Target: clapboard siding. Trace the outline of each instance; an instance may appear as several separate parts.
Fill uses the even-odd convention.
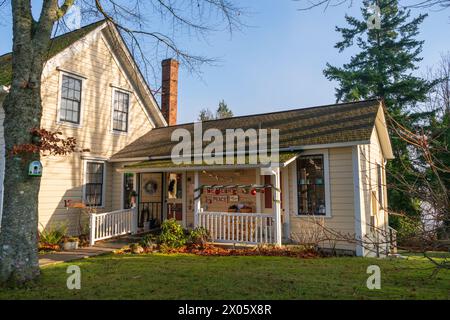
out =
[[[42,227],[63,223],[68,224],[70,233],[77,233],[80,209],[69,209],[65,207],[65,200],[70,200],[74,202],[82,202],[84,177],[84,158],[107,159],[126,146],[152,129],[152,123],[147,116],[145,110],[133,88],[135,88],[112,55],[102,35],[98,34],[92,43],[75,51],[71,58],[67,60],[45,74],[42,79],[42,88],[41,92],[43,107],[41,126],[47,130],[58,131],[62,132],[64,137],[76,137],[78,149],[89,149],[82,154],[78,152],[68,156],[60,157],[46,157],[42,160],[44,169],[39,197],[39,219]],[[83,76],[82,111],[81,127],[75,127],[58,123],[58,112],[60,95],[60,70],[68,71]],[[130,97],[129,126],[127,135],[113,133],[111,123],[113,86],[131,92]],[[105,191],[104,207],[97,209],[101,212],[119,209],[121,205],[121,183],[122,175],[116,171],[118,165],[106,164]]]
[[[387,197],[386,180],[384,167],[385,159],[382,151],[378,133],[375,127],[374,128],[369,145],[360,146],[361,160],[361,175],[364,198],[364,212],[366,220],[366,236],[375,240],[375,234],[372,232],[376,229],[379,230],[383,233],[387,231],[388,223],[388,213],[383,209],[387,207]],[[382,165],[382,174],[383,194],[382,199],[378,199],[378,180],[377,165]],[[368,250],[367,249],[366,255],[375,255]],[[371,221],[374,222],[375,229],[371,227]]]
[[[344,148],[328,148],[329,162],[330,193],[331,203],[331,217],[327,218],[323,218],[326,227],[342,233],[352,235],[355,233],[354,222],[354,201],[353,178],[352,153],[352,149],[348,147]],[[289,177],[290,221],[291,239],[294,241],[301,239],[312,230],[316,229],[314,220],[310,218],[300,217],[297,215],[295,187],[296,168],[294,163],[289,165]],[[337,249],[355,250],[354,244],[343,242],[334,243],[326,242],[320,243],[324,247],[336,246]]]

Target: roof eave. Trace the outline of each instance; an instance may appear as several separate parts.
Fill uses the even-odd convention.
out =
[[[392,145],[388,130],[384,112],[383,102],[380,102],[380,107],[376,117],[375,123],[375,127],[378,134],[382,151],[384,156],[386,160],[391,160],[395,158],[393,151]]]

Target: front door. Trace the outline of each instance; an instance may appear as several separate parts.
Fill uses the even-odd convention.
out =
[[[159,227],[163,219],[162,203],[163,199],[163,173],[142,173],[139,180],[140,192],[139,203],[138,226],[146,230],[153,229]]]

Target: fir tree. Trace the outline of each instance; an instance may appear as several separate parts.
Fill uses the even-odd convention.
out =
[[[427,94],[435,84],[413,75],[422,59],[420,55],[422,50],[423,41],[417,39],[420,25],[426,17],[424,13],[412,19],[410,10],[400,9],[396,0],[378,0],[376,3],[380,9],[380,28],[369,28],[368,20],[374,15],[369,6],[374,2],[365,0],[361,9],[362,19],[346,16],[348,27],[336,27],[336,31],[342,34],[343,39],[334,46],[341,52],[348,48],[356,46],[360,51],[350,58],[350,62],[340,67],[327,64],[324,74],[330,80],[337,81],[336,95],[337,101],[352,101],[373,98],[383,99],[390,115],[399,123],[406,127],[411,127],[410,109],[415,105],[426,100]],[[391,134],[394,153],[396,158],[388,163],[387,169],[388,173],[389,206],[393,211],[406,213],[412,216],[419,216],[420,203],[416,199],[412,199],[400,191],[396,186],[398,182],[394,177],[399,174],[406,179],[414,179],[414,174],[408,174],[409,170],[414,170],[406,142]]]
[[[233,113],[231,109],[230,110],[224,100],[221,100],[215,113],[214,115],[212,111],[207,108],[202,109],[200,112],[198,117],[198,121],[203,121],[221,119],[233,117]]]
[[[219,102],[219,104],[218,108],[216,112],[216,118],[219,119],[228,118],[233,117],[233,113],[228,107],[224,100],[223,100]]]

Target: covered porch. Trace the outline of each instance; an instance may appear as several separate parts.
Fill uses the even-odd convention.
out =
[[[296,153],[280,154],[280,162],[269,169],[260,164],[226,165],[174,165],[171,160],[161,160],[147,161],[123,166],[117,170],[123,177],[123,210],[110,213],[102,213],[102,219],[108,220],[107,216],[112,215],[110,229],[118,229],[114,226],[121,223],[121,216],[128,221],[131,228],[127,229],[127,233],[139,233],[158,229],[165,219],[175,219],[185,228],[190,229],[201,227],[209,231],[212,242],[238,244],[270,244],[281,245],[283,240],[289,238],[289,220],[286,208],[288,201],[287,193],[282,192],[288,188],[287,165],[297,157]],[[105,238],[105,236],[92,234],[93,239]],[[113,237],[114,231],[106,236]],[[95,221],[98,229],[99,220]]]

